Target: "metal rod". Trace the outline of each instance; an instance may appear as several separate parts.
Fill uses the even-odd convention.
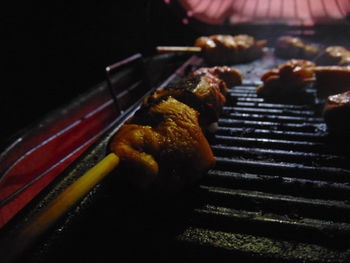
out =
[[[140,53],[138,53],[123,60],[108,66],[105,69],[106,77],[108,88],[111,94],[111,96],[112,98],[118,114],[119,112],[120,114],[121,110],[118,100],[117,95],[113,87],[111,77],[111,73],[117,69],[119,69],[126,65],[127,65],[143,57],[142,56]]]

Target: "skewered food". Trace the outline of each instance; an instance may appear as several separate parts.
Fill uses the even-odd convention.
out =
[[[126,124],[122,126],[113,139],[111,146],[112,151],[120,158],[120,164],[118,168],[127,169],[131,182],[143,188],[147,188],[151,185],[162,185],[165,189],[181,187],[192,183],[199,179],[203,172],[214,166],[215,158],[198,122],[198,112],[185,104],[178,101],[171,97],[161,99],[160,103],[148,104],[141,109]]]
[[[252,61],[259,58],[264,54],[263,49],[266,43],[264,40],[258,41],[253,37],[248,35],[238,35],[234,36],[228,35],[213,35],[209,36],[198,37],[195,41],[195,47],[201,47],[202,55],[206,61],[210,64],[215,64],[219,65],[228,64],[234,64],[248,62]]]
[[[261,96],[270,99],[276,99],[286,101],[298,101],[302,102],[305,94],[305,89],[310,82],[314,81],[314,74],[312,69],[316,64],[310,61],[306,60],[291,59],[276,68],[266,72],[261,77],[263,84],[257,88],[257,93]]]
[[[345,66],[350,65],[350,51],[345,48],[346,47],[338,46],[328,46],[322,54],[323,55],[319,56],[316,60],[317,65],[334,65]]]
[[[349,120],[350,112],[350,89],[348,91],[334,95],[328,97],[323,112],[324,118],[330,132],[331,133],[339,135],[341,134],[343,135],[347,134],[348,136],[350,133],[350,124]]]
[[[348,90],[350,86],[350,67],[334,66],[318,66],[313,69],[315,76],[316,81],[315,84],[318,94],[320,98],[326,98],[331,95],[337,94]]]
[[[210,131],[215,131],[217,121],[222,110],[223,105],[226,103],[227,99],[226,97],[228,88],[242,83],[242,75],[238,70],[224,66],[221,67],[201,68],[191,73],[190,73],[188,77],[181,80],[173,85],[170,85],[162,89],[157,90],[150,96],[145,99],[145,104],[151,103],[167,96],[171,96],[193,108],[200,113],[199,120],[201,126],[208,129]]]
[[[37,238],[68,211],[108,174],[115,169],[120,170],[121,174],[125,180],[140,188],[149,188],[158,190],[162,193],[170,191],[178,191],[200,179],[203,174],[214,165],[216,160],[199,124],[198,118],[199,114],[196,110],[170,96],[165,96],[156,101],[145,104],[125,123],[113,137],[110,143],[111,152],[81,176],[53,200],[35,217],[26,224],[14,241],[18,252],[23,252],[27,245]],[[227,83],[236,80],[228,78]],[[211,73],[211,69],[202,69]],[[18,256],[11,254],[6,254],[6,256]],[[224,76],[226,71],[223,69]]]
[[[277,57],[288,59],[302,59],[311,60],[315,58],[319,53],[320,49],[317,45],[308,43],[305,41],[297,37],[287,36],[282,36],[277,40],[275,49],[275,53]]]
[[[158,90],[146,98],[141,108],[119,130],[112,140],[111,149],[120,159],[119,169],[126,169],[130,175],[130,182],[142,188],[147,188],[151,186],[160,186],[165,189],[176,189],[181,188],[198,180],[202,174],[215,164],[215,158],[201,127],[216,121],[226,101],[226,95],[228,87],[242,83],[242,74],[235,69],[224,66],[223,67],[201,68],[191,73],[185,78],[174,84]]]
[[[242,73],[237,70],[238,69],[228,67],[226,66],[216,66],[212,67],[202,67],[189,74],[194,76],[197,75],[201,75],[203,74],[211,76],[213,78],[219,79],[225,82],[228,88],[229,87],[230,87],[242,84],[242,80],[243,76]]]

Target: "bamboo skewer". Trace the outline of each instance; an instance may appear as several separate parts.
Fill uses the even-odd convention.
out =
[[[11,262],[23,253],[23,251],[55,223],[75,205],[96,185],[119,164],[119,157],[113,153],[110,153],[80,177],[72,184],[61,193],[38,214],[25,225],[16,236],[4,245],[15,245],[16,250],[4,251],[5,255],[1,255],[2,262]]]
[[[160,53],[177,52],[192,52],[197,53],[202,51],[202,49],[201,47],[191,46],[159,46],[155,49]]]

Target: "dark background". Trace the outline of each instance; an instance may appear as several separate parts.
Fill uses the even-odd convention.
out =
[[[4,144],[19,131],[24,130],[50,112],[58,107],[66,104],[80,94],[104,80],[104,70],[106,66],[139,52],[146,56],[153,56],[156,45],[185,45],[195,37],[195,33],[189,28],[181,24],[181,17],[160,0],[139,0],[135,1],[47,1],[43,3],[13,2],[1,8],[1,23],[4,27],[1,67],[2,79],[0,100],[2,121],[0,132],[0,144]]]

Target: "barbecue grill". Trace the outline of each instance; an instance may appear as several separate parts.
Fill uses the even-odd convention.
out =
[[[350,257],[350,153],[345,138],[334,138],[328,131],[321,114],[323,102],[312,85],[307,89],[312,99],[306,103],[290,103],[271,101],[259,97],[256,92],[262,73],[281,64],[283,60],[275,57],[272,44],[266,50],[264,57],[251,63],[232,65],[244,74],[244,80],[241,86],[230,87],[228,95],[236,98],[227,103],[219,121],[219,130],[208,139],[218,162],[198,184],[175,195],[167,195],[134,189],[119,175],[112,172],[37,240],[29,245],[17,262],[51,262],[74,261],[99,262],[113,259],[124,262],[133,262],[140,259],[163,262],[199,260],[250,262],[348,262]],[[42,125],[30,131],[9,147],[1,157],[1,183],[5,184],[33,158],[43,160],[32,171],[37,176],[27,177],[25,182],[13,188],[1,199],[2,223],[2,248],[16,250],[16,244],[11,243],[12,237],[32,218],[39,213],[67,187],[106,155],[110,138],[118,129],[139,107],[143,98],[153,90],[163,87],[181,78],[188,72],[206,64],[199,56],[185,53],[155,55],[149,58],[137,54],[107,68],[105,81],[81,97],[79,101],[59,110],[43,121]],[[345,6],[343,2],[334,1],[340,9],[336,25],[330,25],[327,19],[323,25],[312,19],[297,25],[287,20],[287,25],[269,24],[279,30],[266,35],[270,40],[275,38],[282,32],[295,33],[319,42],[323,34],[333,27],[339,32],[347,30]],[[81,140],[72,140],[68,146],[56,151],[60,156],[55,159],[43,158],[52,147],[56,147],[75,133],[84,128]],[[250,24],[246,18],[247,24],[237,26],[237,31],[249,30],[259,36],[261,25]],[[348,40],[339,35],[333,39],[323,39],[322,43],[347,44]],[[205,29],[226,31],[230,26],[211,25]],[[183,8],[185,0],[182,6],[173,3],[177,11],[184,15]],[[203,22],[193,21],[195,28],[204,28]],[[253,4],[251,0],[241,4],[241,8]],[[190,23],[194,16],[190,14],[185,23]],[[232,16],[232,23],[237,23],[236,16]]]

